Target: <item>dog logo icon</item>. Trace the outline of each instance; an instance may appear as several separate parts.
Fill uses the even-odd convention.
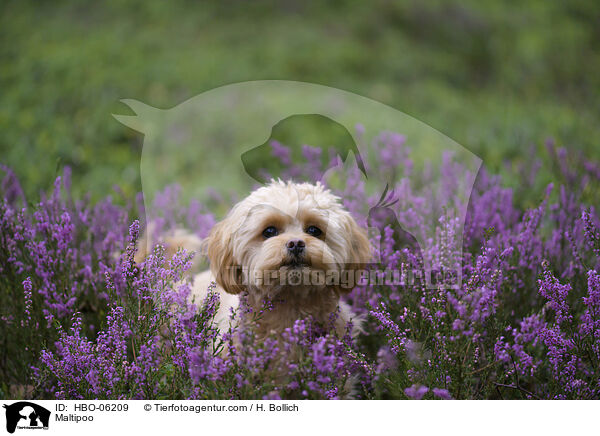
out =
[[[9,433],[14,433],[17,428],[22,429],[48,429],[50,416],[51,412],[45,408],[34,403],[23,401],[3,406],[6,410],[6,428]]]
[[[350,92],[311,83],[280,80],[261,80],[231,84],[207,91],[168,109],[159,109],[131,99],[121,100],[135,115],[114,115],[116,120],[144,135],[140,169],[146,223],[162,215],[161,194],[176,181],[182,199],[195,199],[201,202],[211,202],[212,186],[227,187],[228,193],[235,196],[275,179],[315,182],[331,182],[331,186],[344,191],[344,198],[353,203],[359,223],[381,233],[389,225],[392,229],[396,248],[409,247],[415,273],[423,273],[426,286],[438,289],[441,285],[456,289],[461,283],[461,260],[464,227],[471,194],[482,160],[470,151],[433,128],[389,106]],[[399,204],[395,205],[393,195],[387,193],[373,206],[364,201],[387,184],[391,191],[398,189]],[[175,227],[185,228],[183,216]],[[455,174],[446,169],[461,167]],[[409,139],[410,147],[404,144],[404,136]],[[426,251],[437,255],[421,256]]]

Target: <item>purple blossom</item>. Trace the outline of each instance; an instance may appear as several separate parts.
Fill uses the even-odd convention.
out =
[[[404,390],[405,395],[411,399],[419,400],[423,398],[426,393],[429,392],[429,388],[425,386],[414,384],[413,385],[405,389]]]
[[[439,388],[433,388],[432,391],[433,395],[441,399],[447,400],[451,400],[452,398],[448,390]]]
[[[379,230],[371,237],[378,263],[372,272],[379,284],[358,286],[342,298],[364,320],[360,336],[338,335],[329,325],[319,325],[309,318],[298,320],[279,337],[255,338],[253,324],[270,306],[252,311],[244,303],[231,314],[231,327],[223,333],[212,321],[221,303],[211,284],[206,300],[190,302],[191,287],[186,277],[194,255],[183,251],[166,260],[160,241],[181,226],[203,238],[215,222],[213,214],[197,200],[182,205],[180,188],[171,185],[156,197],[150,223],[145,230],[135,218],[142,210],[130,203],[120,207],[110,197],[95,204],[69,198],[69,170],[55,181],[54,189],[34,206],[26,204],[16,177],[5,167],[0,208],[0,271],[3,289],[0,312],[7,353],[16,356],[0,369],[1,380],[6,386],[27,384],[31,366],[39,396],[57,398],[310,398],[598,398],[600,391],[598,369],[600,365],[600,222],[588,196],[597,180],[598,164],[565,159],[565,150],[549,145],[549,159],[555,160],[560,179],[540,193],[535,188],[539,158],[523,163],[519,170],[527,174],[519,188],[508,188],[503,178],[480,171],[466,212],[461,253],[456,244],[463,223],[447,211],[433,224],[426,221],[434,209],[455,202],[449,194],[465,168],[449,152],[439,166],[443,182],[436,193],[417,189],[430,182],[432,166],[416,171],[408,137],[387,131],[375,137],[368,167],[390,177],[389,192],[368,192],[362,173],[355,167],[342,174],[337,156],[322,156],[321,149],[304,145],[298,164],[285,144],[271,143],[273,155],[285,166],[284,177],[316,180],[331,170],[340,181],[336,192],[359,223]],[[450,267],[462,275],[462,286],[454,288],[424,286],[425,264],[435,268]],[[151,235],[153,249],[139,265],[134,259],[138,237],[145,231]],[[404,242],[405,232],[426,241],[421,248]],[[211,192],[211,202],[223,203],[224,193]],[[385,269],[401,272],[386,276]],[[333,311],[330,324],[340,315]],[[365,134],[356,126],[362,142]]]

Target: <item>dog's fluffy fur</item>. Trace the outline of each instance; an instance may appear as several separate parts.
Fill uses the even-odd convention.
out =
[[[343,207],[336,196],[319,184],[272,181],[269,185],[256,190],[234,207],[223,220],[215,225],[203,245],[210,262],[210,270],[194,276],[192,296],[197,303],[205,299],[210,282],[217,282],[216,290],[220,295],[220,307],[215,319],[222,331],[226,330],[231,308],[238,308],[241,293],[247,294],[247,303],[255,312],[262,308],[267,299],[273,308],[264,312],[258,322],[258,337],[281,333],[298,319],[310,317],[318,323],[329,325],[331,314],[339,310],[333,326],[340,335],[344,332],[348,321],[352,320],[355,332],[360,330],[360,320],[352,312],[349,306],[340,300],[340,294],[350,291],[333,282],[298,283],[292,275],[317,273],[328,274],[332,272],[343,273],[346,269],[360,268],[370,260],[371,250],[366,233]],[[299,255],[288,248],[289,241],[302,241],[305,247]],[[276,232],[265,236],[264,231],[271,226]]]

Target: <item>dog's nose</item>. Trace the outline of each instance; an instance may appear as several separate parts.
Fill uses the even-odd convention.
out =
[[[305,247],[305,243],[303,240],[299,239],[292,239],[294,240],[289,240],[286,245],[289,252],[294,255],[297,256],[304,252]]]

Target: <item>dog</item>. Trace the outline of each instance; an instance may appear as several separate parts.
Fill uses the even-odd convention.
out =
[[[221,332],[227,330],[231,311],[239,307],[241,297],[254,313],[263,312],[257,322],[257,337],[266,337],[273,334],[278,335],[293,325],[296,320],[308,318],[322,326],[331,325],[340,336],[346,332],[347,324],[351,322],[353,336],[361,330],[361,320],[340,297],[351,290],[352,286],[345,285],[341,279],[363,269],[371,258],[372,251],[366,231],[360,227],[334,194],[321,184],[299,183],[272,180],[268,185],[258,188],[232,208],[225,218],[214,226],[206,239],[202,241],[202,250],[210,262],[210,269],[196,275],[193,279],[191,298],[200,303],[208,294],[209,287],[219,294],[220,304],[215,320]],[[270,308],[264,311],[265,304]]]

